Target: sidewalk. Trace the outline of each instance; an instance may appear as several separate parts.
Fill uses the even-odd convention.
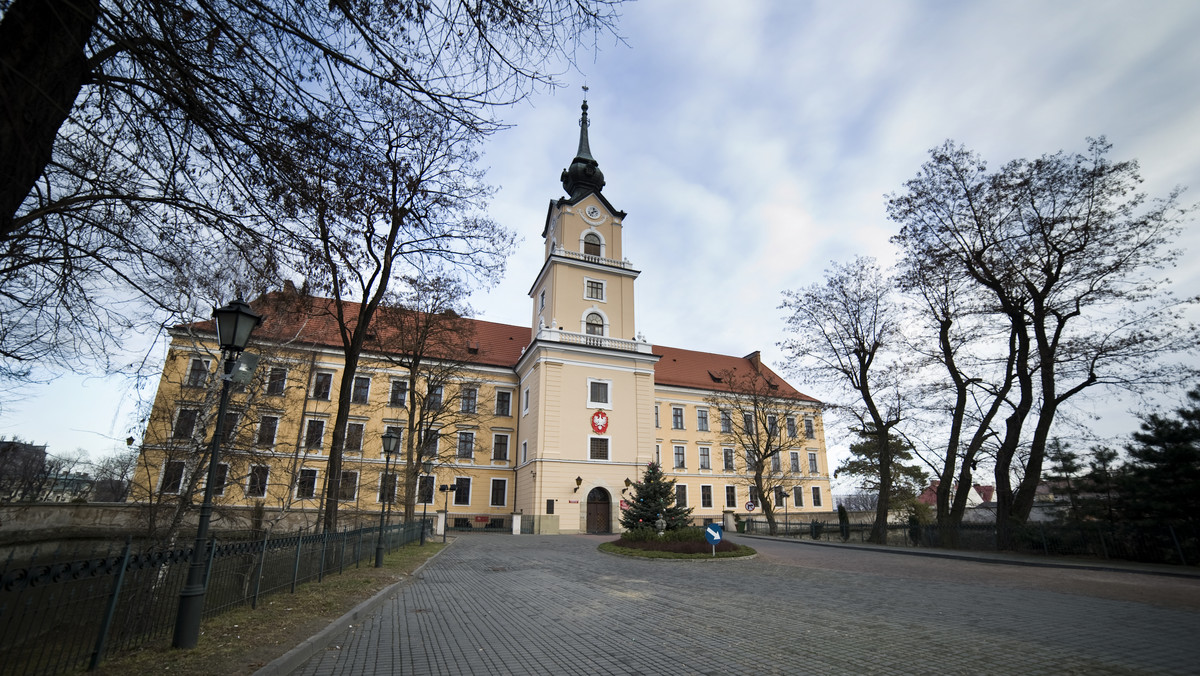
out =
[[[1075,558],[1056,556],[1042,556],[1023,554],[961,550],[950,550],[922,547],[901,547],[863,543],[835,542],[788,537],[737,533],[732,535],[736,538],[756,539],[791,543],[799,545],[838,548],[889,554],[930,557],[1008,565],[1127,573],[1200,579],[1200,567],[1132,562],[1114,559]]]

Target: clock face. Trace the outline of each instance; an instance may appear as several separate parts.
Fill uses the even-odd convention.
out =
[[[585,213],[589,218],[596,219],[600,217],[601,213],[598,207],[594,205],[589,205],[586,209]]]

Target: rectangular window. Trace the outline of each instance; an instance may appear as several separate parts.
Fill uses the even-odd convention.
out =
[[[473,459],[474,451],[474,432],[458,432],[457,458],[461,460],[469,460]]]
[[[370,386],[371,378],[364,376],[356,376],[354,379],[351,396],[352,403],[356,403],[363,404],[368,403],[369,399]]]
[[[351,423],[346,424],[343,446],[343,451],[349,453],[361,453],[364,434],[364,423]]]
[[[732,433],[732,421],[730,411],[720,411],[721,431],[727,434]]]
[[[777,473],[781,472],[781,458],[777,452],[771,456],[771,470],[773,473]]]
[[[199,416],[199,409],[184,408],[178,411],[173,432],[173,438],[178,439],[191,439],[196,431],[196,426]]]
[[[777,416],[773,415],[767,415],[767,428],[768,434],[772,439],[778,435]]]
[[[590,439],[589,458],[592,460],[598,460],[605,461],[609,460],[609,439],[594,437]]]
[[[511,400],[512,392],[504,390],[496,390],[496,398],[495,415],[500,416],[507,417],[511,416]]]
[[[421,475],[418,480],[417,501],[420,504],[432,504],[434,497],[435,477],[431,475]]]
[[[460,395],[460,411],[464,413],[475,413],[477,408],[478,389],[474,388],[462,388]]]
[[[661,428],[660,419],[660,406],[657,404],[655,404],[654,409],[654,414],[655,428]]]
[[[309,450],[318,451],[323,447],[323,437],[325,424],[324,420],[316,419],[312,419],[308,421],[305,434],[305,448]]]
[[[251,467],[247,482],[246,493],[246,497],[264,497],[267,489],[269,472],[269,466],[256,465]]]
[[[808,454],[809,474],[818,474],[818,454],[815,452],[809,452]]]
[[[301,469],[298,477],[296,489],[296,499],[313,499],[316,495],[316,490],[317,470],[313,469]]]
[[[709,426],[708,409],[702,408],[697,408],[697,431],[709,431]]]
[[[329,400],[331,397],[332,382],[333,374],[329,372],[319,372],[314,375],[312,395],[312,399],[325,400]]]
[[[401,380],[392,380],[391,383],[389,398],[389,405],[401,407],[406,406],[406,402],[408,386],[407,381]]]
[[[810,439],[815,438],[814,423],[812,417],[806,417],[804,421],[805,433],[806,438]]]
[[[589,379],[588,404],[589,407],[606,407],[610,404],[609,389],[610,382]]]
[[[687,507],[687,486],[682,484],[677,484],[676,489],[675,504],[679,507]]]
[[[341,474],[341,480],[339,486],[339,501],[354,501],[357,495],[358,475],[357,471],[343,471]]]
[[[785,489],[781,487],[777,486],[774,489],[775,503],[773,503],[777,506],[783,506],[787,496]]]
[[[812,496],[812,507],[818,507],[822,506],[821,494],[821,490],[819,486],[811,486]]]
[[[397,475],[394,471],[381,475],[380,492],[378,502],[382,504],[394,504],[396,495]]]
[[[274,445],[276,436],[279,419],[277,416],[269,416],[263,415],[260,420],[256,442],[256,446],[269,448]]]
[[[453,504],[463,506],[470,504],[470,497],[471,479],[467,477],[457,477],[454,486],[454,491]]]
[[[543,288],[539,295],[539,312],[544,311],[546,304],[546,292]]]
[[[530,406],[530,392],[529,388],[523,389],[523,399],[522,406],[523,414],[528,414]]]
[[[701,485],[701,508],[712,508],[713,506],[712,485]]]
[[[230,443],[235,439],[240,419],[240,413],[236,411],[226,411],[221,434],[224,443]]]
[[[211,361],[198,358],[191,359],[189,368],[185,382],[185,386],[190,387],[204,387],[207,382],[209,368]]]
[[[748,412],[743,412],[743,430],[746,434],[750,435],[754,434],[755,426],[753,414]]]
[[[385,426],[385,434],[392,434],[397,438],[396,447],[396,457],[401,459],[404,457],[405,449],[403,441],[403,435],[404,429],[399,426]],[[381,441],[380,448],[380,458],[384,457],[384,453]]]
[[[685,446],[679,445],[674,445],[674,467],[677,469],[685,467]]]
[[[672,407],[672,429],[684,429],[684,411],[683,407]]]
[[[443,390],[443,386],[438,385],[436,386],[431,386],[428,388],[426,400],[426,408],[431,411],[435,411],[440,409],[442,404]]]
[[[185,463],[181,461],[167,461],[164,466],[162,473],[160,484],[160,493],[169,494],[177,494],[181,491],[185,466]]]
[[[757,506],[762,505],[758,498],[759,496],[758,492],[757,487],[753,486],[749,486],[748,491],[749,495],[747,500]]]
[[[655,449],[655,458],[654,462],[661,467],[661,446],[658,444],[656,444]]]
[[[528,461],[528,445],[527,441],[523,441],[522,444],[521,462],[524,463]]]
[[[800,508],[804,506],[804,494],[803,487],[797,486],[793,488],[793,501],[795,507]]]
[[[799,456],[799,452],[793,450],[790,454],[790,471],[793,473],[799,473],[801,472]]]
[[[752,472],[757,467],[756,454],[750,448],[746,448],[745,450],[746,472]]]
[[[491,491],[490,506],[495,507],[504,507],[507,503],[507,479],[492,478],[491,483]]]
[[[594,300],[605,301],[605,284],[601,281],[587,279],[586,282],[585,299]]]
[[[786,420],[787,433],[789,438],[797,438],[797,430],[796,419],[790,415]]]
[[[493,440],[493,447],[492,460],[497,461],[508,461],[509,457],[509,435],[505,434],[495,434]]]
[[[282,367],[272,367],[269,371],[266,386],[266,395],[284,395],[286,383],[287,368]]]
[[[725,488],[725,504],[726,508],[736,509],[737,507],[736,487],[728,484]]]
[[[723,470],[730,472],[735,471],[734,460],[734,448],[723,448],[722,452],[723,454]]]
[[[214,487],[213,494],[217,496],[223,496],[224,494],[228,476],[228,464],[224,463],[218,463],[216,470],[216,475],[214,481]]]
[[[709,447],[699,447],[699,468],[705,470],[711,469],[711,461],[710,456],[711,452]]]

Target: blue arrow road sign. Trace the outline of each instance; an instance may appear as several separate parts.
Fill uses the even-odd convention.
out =
[[[723,538],[723,531],[721,526],[717,524],[711,524],[706,527],[705,532],[706,541],[711,545],[717,545]]]

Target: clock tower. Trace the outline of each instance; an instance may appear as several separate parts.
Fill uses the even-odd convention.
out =
[[[621,240],[626,213],[615,208],[602,193],[605,178],[590,150],[588,104],[583,100],[576,157],[560,177],[566,196],[550,201],[542,234],[545,244],[545,260],[532,286],[532,340],[518,363],[520,418],[517,503],[529,513],[556,517],[562,532],[596,530],[601,523],[616,531],[620,496],[626,479],[638,480],[645,464],[653,459],[654,365],[658,358],[635,330],[634,284],[639,274],[626,257]],[[576,498],[564,505],[553,497],[562,481],[574,485]]]

